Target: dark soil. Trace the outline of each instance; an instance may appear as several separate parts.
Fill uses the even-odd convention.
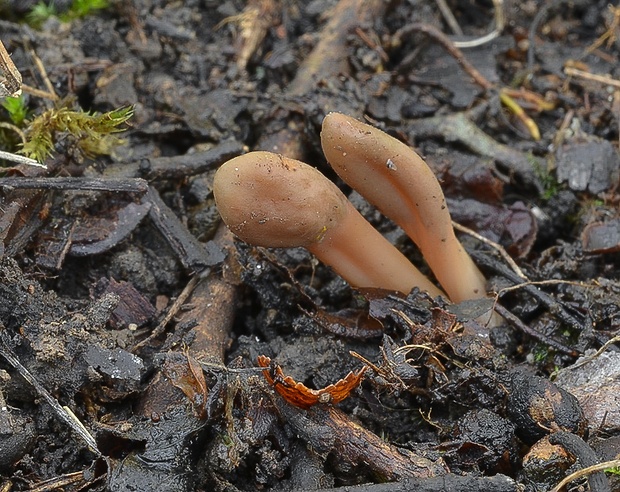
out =
[[[28,86],[74,98],[84,110],[103,112],[133,104],[136,112],[113,157],[85,158],[69,135],[56,135],[56,151],[46,170],[20,165],[3,173],[0,216],[0,490],[232,491],[237,490],[550,490],[567,475],[585,466],[620,458],[620,312],[619,122],[620,118],[620,12],[603,1],[504,2],[505,26],[498,37],[478,47],[455,50],[452,41],[477,39],[494,29],[493,2],[450,0],[448,6],[465,35],[454,37],[436,2],[366,0],[210,1],[117,0],[107,9],[67,23],[52,17],[36,30],[24,23],[29,1],[0,1],[0,36]],[[489,299],[457,305],[414,291],[407,296],[379,290],[355,290],[303,249],[276,250],[251,247],[235,239],[220,222],[211,191],[215,170],[225,161],[250,149],[272,150],[312,164],[336,182],[367,219],[426,273],[430,273],[410,239],[331,172],[318,141],[322,119],[330,110],[350,114],[415,147],[440,178],[454,221],[477,232],[490,243],[460,232],[458,236],[488,279]],[[578,479],[566,489],[620,490],[618,475],[600,473]],[[55,103],[25,89],[26,103],[34,116]],[[495,327],[481,321],[494,305],[500,315]],[[520,118],[505,103],[508,94],[530,119]],[[257,368],[259,355],[273,359],[265,374]],[[494,245],[502,245],[521,270],[516,271]],[[2,126],[6,151],[16,135]],[[352,395],[333,405],[335,392],[347,389]],[[536,141],[527,120],[541,131]],[[354,375],[368,364],[360,384]]]

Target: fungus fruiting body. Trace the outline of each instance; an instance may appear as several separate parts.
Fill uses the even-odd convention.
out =
[[[431,269],[453,302],[485,297],[485,279],[455,236],[449,213],[442,190],[432,170],[410,147],[381,131],[347,116],[337,113],[331,113],[324,118],[321,136],[323,151],[330,164],[341,178],[402,228],[420,249]]]
[[[356,287],[376,287],[408,293],[415,286],[435,297],[443,293],[364,219],[335,185],[314,168],[301,162],[268,152],[251,152],[226,162],[216,173],[213,190],[217,206],[225,223],[239,238],[251,244],[268,247],[304,247]]]

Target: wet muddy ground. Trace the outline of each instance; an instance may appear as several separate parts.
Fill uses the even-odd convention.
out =
[[[602,1],[504,2],[497,36],[477,46],[461,46],[495,31],[499,2],[449,0],[442,16],[443,2],[359,0],[183,2],[120,0],[83,18],[51,18],[34,28],[24,22],[31,2],[0,1],[0,36],[22,76],[29,119],[61,104],[100,113],[131,105],[135,111],[111,156],[87,157],[79,137],[57,131],[47,169],[9,163],[0,183],[0,490],[234,491],[239,490],[551,490],[572,472],[610,460],[609,471],[579,476],[565,490],[619,490],[620,447],[620,220],[619,211],[620,11]],[[337,177],[323,157],[319,136],[323,117],[332,110],[351,115],[416,148],[439,178],[460,239],[486,277],[489,297],[456,305],[414,290],[408,295],[376,289],[354,289],[305,250],[252,247],[235,239],[221,222],[212,195],[214,173],[222,163],[249,150],[270,150],[314,165],[338,185],[363,215],[425,273],[432,275],[410,238]],[[18,151],[15,128],[0,125],[3,150]],[[497,311],[495,323],[485,323],[491,308]],[[56,1],[59,14],[68,6]]]

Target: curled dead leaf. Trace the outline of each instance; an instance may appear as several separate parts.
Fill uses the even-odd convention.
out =
[[[365,366],[356,372],[350,372],[343,379],[320,390],[311,389],[307,387],[302,383],[295,382],[290,376],[284,376],[281,367],[271,363],[271,358],[262,355],[258,357],[258,366],[265,368],[262,373],[269,383],[286,401],[299,408],[308,409],[318,403],[324,403],[336,404],[348,397],[351,392],[359,385],[367,367]]]

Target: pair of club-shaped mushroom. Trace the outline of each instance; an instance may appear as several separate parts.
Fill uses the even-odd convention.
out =
[[[250,244],[267,247],[304,247],[355,287],[374,287],[409,293],[415,286],[433,296],[446,295],[363,218],[337,187],[315,168],[296,160],[268,152],[251,152],[226,162],[215,175],[214,193],[217,206],[224,221],[235,235]],[[418,247],[450,300],[456,302],[485,297],[485,279],[455,236],[442,190],[431,169],[411,148],[383,132],[342,114],[332,113],[325,117],[322,127],[321,141],[324,154],[335,171],[343,180],[402,228]]]

